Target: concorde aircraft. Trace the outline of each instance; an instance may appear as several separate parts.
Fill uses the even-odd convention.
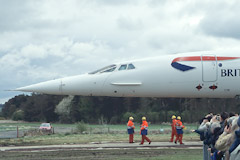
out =
[[[240,94],[240,56],[239,52],[215,51],[201,52],[196,52],[180,54],[168,55],[158,57],[148,58],[113,64],[98,70],[86,74],[74,76],[52,80],[15,89],[18,91],[44,93],[44,94],[65,95],[101,96],[122,97],[163,97],[208,98],[239,98]]]

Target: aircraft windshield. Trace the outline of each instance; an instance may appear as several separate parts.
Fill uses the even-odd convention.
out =
[[[115,70],[116,69],[116,65],[114,64],[112,65],[110,65],[103,68],[97,70],[89,73],[89,74],[93,74],[107,72],[111,72]]]
[[[113,72],[117,67],[117,65],[113,64],[114,65],[110,65],[105,67],[89,73],[90,74],[104,73],[109,72]],[[129,64],[124,64],[120,65],[120,68],[119,66],[118,71],[126,70],[130,70],[135,69],[135,66],[131,63]]]
[[[128,70],[133,69],[135,69],[135,66],[133,64],[129,64],[128,66]]]

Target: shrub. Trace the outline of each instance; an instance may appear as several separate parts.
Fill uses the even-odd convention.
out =
[[[12,120],[16,121],[21,120],[25,119],[24,118],[24,111],[20,110],[18,110],[14,112],[12,116]]]
[[[81,134],[85,131],[87,131],[87,124],[86,124],[82,121],[78,123],[77,124],[76,129],[78,133],[82,133]]]

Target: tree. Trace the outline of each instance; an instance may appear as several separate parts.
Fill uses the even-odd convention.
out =
[[[180,115],[185,122],[196,122],[208,113],[220,113],[224,111],[231,112],[239,112],[240,101],[235,99],[208,99],[170,98],[134,98],[100,97],[76,96],[59,96],[40,94],[32,94],[31,96],[23,95],[16,96],[5,103],[2,112],[3,116],[6,118],[20,119],[16,117],[23,117],[23,120],[28,121],[47,121],[49,122],[58,121],[66,123],[73,123],[83,121],[87,123],[96,123],[100,122],[116,124],[119,123],[125,123],[130,116],[134,116],[135,122],[141,122],[141,117],[146,116],[148,120],[153,123],[170,122],[172,115]]]
[[[55,113],[59,115],[59,118],[60,122],[71,123],[72,121],[70,115],[70,113],[72,101],[74,97],[75,96],[67,96],[69,97],[64,97],[57,105],[54,111]]]

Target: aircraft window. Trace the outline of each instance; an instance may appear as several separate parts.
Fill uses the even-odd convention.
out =
[[[101,72],[101,73],[106,72],[112,72],[116,69],[116,65],[115,67],[111,68]]]
[[[135,66],[133,64],[129,64],[128,66],[128,70],[133,69],[135,69]]]
[[[103,68],[97,70],[89,73],[89,74],[93,74],[107,72],[111,72],[115,70],[116,66],[117,65],[111,65],[107,66]]]
[[[121,65],[118,70],[126,70],[127,66],[127,64],[123,64],[125,65]]]

